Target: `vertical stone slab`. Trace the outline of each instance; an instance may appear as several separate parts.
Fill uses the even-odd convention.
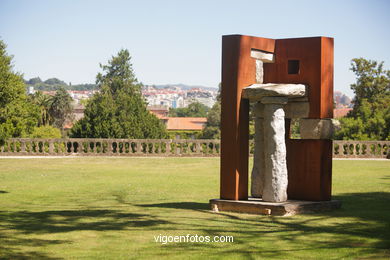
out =
[[[317,119],[333,118],[333,38],[323,37],[312,37],[310,38],[280,39],[276,40],[275,47],[275,63],[270,63],[264,64],[264,83],[280,82],[287,83],[298,83],[310,85],[310,89],[308,98],[309,104],[309,113],[308,118]],[[289,180],[288,193],[289,199],[316,200],[331,200],[332,150],[332,140],[290,140],[288,135],[286,140],[288,163],[288,174]],[[299,65],[294,67],[290,65]]]
[[[255,111],[255,113],[255,128],[254,143],[253,166],[251,177],[251,196],[257,198],[261,198],[263,193],[264,181],[264,174],[265,168],[264,161],[265,157],[264,152],[264,128],[262,115],[257,115]],[[262,109],[263,105],[258,102],[255,106],[255,110]]]
[[[264,97],[261,102],[264,104],[264,120],[263,124],[264,132],[264,155],[266,159],[264,160],[265,164],[264,171],[264,186],[262,200],[269,202],[283,202],[287,200],[287,187],[288,181],[286,156],[285,133],[285,114],[282,106],[287,103],[288,98],[276,97]]]
[[[251,50],[255,49],[267,52],[274,52],[275,41],[272,39],[239,35],[228,35],[222,37],[222,77],[221,100],[221,172],[220,195],[221,199],[239,200],[248,198],[248,168],[249,146],[248,134],[249,130],[249,101],[241,98],[242,89],[256,82],[256,66],[255,59],[251,58]]]
[[[251,176],[251,196],[257,198],[261,198],[263,193],[264,181],[264,173],[265,169],[264,164],[265,157],[264,156],[264,142],[263,109],[264,105],[257,101],[253,108],[254,120],[254,125],[255,129],[254,140],[253,166]],[[256,66],[256,82],[262,84],[264,77],[264,73],[263,66],[264,62],[269,63],[274,62],[274,56],[273,54],[261,52],[257,50],[251,50],[251,57],[255,58]]]

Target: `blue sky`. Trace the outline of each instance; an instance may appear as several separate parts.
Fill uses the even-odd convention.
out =
[[[283,38],[317,36],[335,37],[335,89],[352,95],[349,85],[355,81],[354,74],[349,70],[351,58],[357,57],[385,61],[385,68],[390,69],[390,1],[369,0],[371,1],[299,1],[226,1],[183,1],[153,1],[149,0],[131,1],[78,1],[0,0],[0,37],[8,46],[8,53],[14,55],[15,70],[24,73],[26,79],[39,76],[44,80],[51,77],[56,77],[73,84],[94,82],[100,63],[106,63],[108,59],[122,48],[126,48],[131,52],[134,70],[139,80],[145,84],[156,84],[179,83],[216,87],[220,81],[221,57],[221,36],[228,34],[240,34],[274,38]]]

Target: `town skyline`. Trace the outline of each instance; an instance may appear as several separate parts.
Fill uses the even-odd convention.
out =
[[[192,2],[170,1],[56,1],[39,0],[35,1],[13,0],[2,0],[0,4],[0,37],[8,46],[8,53],[14,55],[14,69],[29,78],[39,75],[43,78],[56,77],[75,84],[94,82],[96,75],[100,70],[99,65],[114,55],[122,48],[128,49],[131,55],[135,74],[144,85],[181,83],[216,88],[221,80],[221,35],[234,34],[252,35],[274,39],[319,36],[326,36],[335,38],[335,67],[334,88],[351,96],[352,92],[350,85],[355,82],[356,76],[349,70],[352,58],[362,58],[385,62],[384,66],[388,67],[390,63],[390,54],[388,50],[390,18],[388,12],[390,5],[388,1],[291,1],[268,2],[262,1],[200,1]]]

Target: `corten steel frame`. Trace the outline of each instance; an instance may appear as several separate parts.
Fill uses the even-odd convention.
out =
[[[333,38],[321,37],[286,39],[271,39],[239,35],[228,35],[222,37],[222,59],[221,118],[221,172],[220,195],[221,199],[238,200],[248,200],[248,168],[249,146],[249,100],[241,98],[242,89],[256,82],[255,75],[255,60],[250,55],[252,49],[274,53],[275,63],[264,63],[264,83],[301,83],[309,85],[309,93],[308,97],[310,105],[309,117],[314,119],[333,118]],[[286,118],[286,137],[288,180],[288,199],[315,200],[331,200],[332,140],[293,140],[289,138],[289,120]],[[299,60],[299,72],[295,74],[288,74],[288,60]]]

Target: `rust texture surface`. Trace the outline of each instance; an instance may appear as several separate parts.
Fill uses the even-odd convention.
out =
[[[321,37],[314,37],[312,38],[280,39],[275,41],[275,63],[270,63],[264,64],[264,83],[300,83],[310,85],[309,93],[310,111],[309,118],[333,118],[333,38]],[[299,61],[299,69],[297,74],[289,74],[289,61]]]
[[[275,41],[271,39],[238,35],[222,36],[222,63],[221,114],[221,184],[220,195],[222,199],[230,199],[235,200],[248,198],[248,168],[249,146],[248,131],[249,133],[249,101],[241,99],[241,93],[243,88],[255,83],[255,60],[250,57],[251,49],[255,49],[270,52],[274,52]]]
[[[287,156],[288,180],[288,198],[295,200],[326,201],[331,199],[332,160],[332,140],[298,140],[286,140]]]

